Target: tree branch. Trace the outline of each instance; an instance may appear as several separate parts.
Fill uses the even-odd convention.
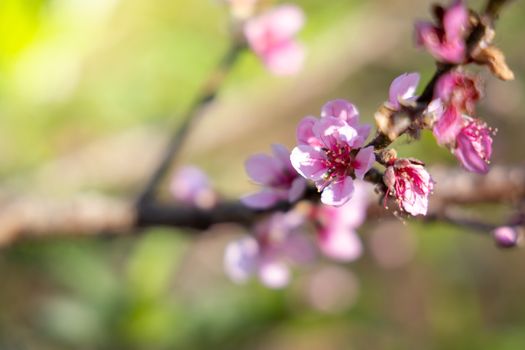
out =
[[[191,128],[202,116],[204,111],[208,105],[214,101],[226,77],[230,71],[245,45],[234,42],[217,67],[212,73],[183,119],[181,124],[177,129],[171,139],[160,162],[153,172],[138,200],[138,205],[142,205],[150,201],[154,196],[159,184],[169,169],[172,161],[180,150]]]
[[[288,203],[281,203],[264,211],[259,211],[248,208],[238,201],[224,201],[209,209],[204,209],[169,203],[149,203],[137,208],[132,201],[93,195],[81,195],[69,200],[57,200],[27,196],[0,200],[0,246],[5,246],[24,239],[66,237],[132,235],[144,228],[153,227],[167,227],[193,229],[184,232],[194,234],[200,232],[216,224],[231,223],[249,226],[266,213],[287,210],[292,206]],[[467,173],[460,169],[437,168],[432,170],[435,179],[439,184],[441,190],[432,196],[429,216],[431,221],[447,219],[443,216],[447,207],[453,204],[493,203],[510,202],[525,199],[525,165],[511,167],[495,166],[488,175],[483,176]],[[370,206],[370,219],[392,214],[377,205]],[[307,192],[306,199],[314,199],[316,192]]]

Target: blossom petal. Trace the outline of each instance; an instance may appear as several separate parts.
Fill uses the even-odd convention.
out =
[[[453,41],[459,41],[463,40],[463,34],[467,28],[468,22],[468,10],[463,3],[463,1],[459,0],[449,8],[445,12],[443,20],[444,29],[448,40]]]
[[[426,215],[428,210],[428,196],[424,195],[418,194],[411,184],[407,185],[407,189],[404,200],[401,203],[403,210],[412,215],[413,216],[422,215]]]
[[[355,127],[355,128],[357,132],[358,136],[354,141],[352,144],[352,147],[358,148],[363,146],[365,143],[371,131],[372,127],[370,124],[362,124],[364,125],[359,125]]]
[[[480,174],[486,174],[489,170],[489,166],[485,160],[481,157],[474,147],[471,141],[466,137],[460,133],[456,139],[457,147],[454,151],[454,154],[460,162],[464,168],[465,168],[469,171]]]
[[[303,65],[305,57],[305,50],[302,45],[294,41],[289,41],[276,46],[271,49],[264,52],[260,55],[262,58],[264,63],[270,72],[279,76],[286,76],[293,75],[299,72]]]
[[[259,277],[261,281],[266,287],[274,289],[279,289],[285,287],[289,283],[290,277],[290,272],[288,267],[283,263],[276,261],[272,259],[267,259],[260,264],[259,271]]]
[[[319,223],[329,231],[338,230],[356,229],[363,223],[366,217],[366,213],[369,202],[369,187],[372,185],[358,180],[354,182],[355,189],[351,199],[343,205],[339,207],[335,207],[327,205],[319,205],[316,216]]]
[[[200,169],[192,166],[187,166],[178,170],[172,178],[170,185],[170,191],[175,199],[188,204],[200,206],[205,204],[206,200],[213,202],[215,195],[208,178]]]
[[[307,116],[300,121],[297,127],[296,135],[297,141],[299,145],[304,144],[302,145],[320,146],[320,142],[315,136],[312,129],[314,125],[318,119],[312,116]]]
[[[405,73],[395,78],[391,84],[389,91],[389,102],[396,110],[400,108],[400,104],[399,101],[406,101],[415,96],[415,93],[420,80],[420,75],[417,73]]]
[[[287,147],[281,144],[273,144],[271,146],[272,148],[272,152],[274,156],[279,162],[281,166],[281,169],[293,169],[290,160],[290,152],[287,148]]]
[[[465,46],[464,39],[450,39],[445,43],[441,43],[437,29],[431,23],[423,22],[418,22],[416,25],[416,43],[420,46],[424,47],[439,61],[458,64],[463,62],[465,58]]]
[[[301,198],[305,191],[307,186],[307,183],[304,178],[300,177],[298,177],[293,181],[288,194],[288,199],[290,203],[294,203],[295,202],[299,199]]]
[[[440,116],[435,124],[433,129],[433,133],[437,141],[441,145],[449,144],[453,143],[462,128],[464,123],[463,118],[459,110],[453,105],[449,105]]]
[[[245,163],[245,169],[250,178],[257,183],[264,185],[270,185],[278,181],[278,180],[281,175],[281,170],[280,165],[278,160],[268,155],[262,154],[256,154],[247,159]]]
[[[375,157],[373,145],[360,150],[356,156],[355,161],[356,164],[354,169],[356,178],[362,180],[367,172],[370,170],[376,159]]]
[[[236,283],[245,283],[256,270],[258,260],[259,248],[255,239],[251,237],[246,237],[228,244],[225,251],[224,262],[225,273]]]
[[[284,5],[275,7],[271,10],[264,13],[247,21],[244,27],[244,33],[250,45],[255,49],[260,49],[273,43],[291,39],[304,25],[304,15],[302,11],[299,7],[292,5]],[[272,41],[268,43],[268,35],[271,35]]]
[[[338,99],[331,101],[327,102],[322,108],[321,117],[333,117],[341,119],[347,122],[351,126],[357,126],[359,119],[359,113],[357,108],[351,103],[343,99]]]
[[[330,149],[336,146],[341,139],[352,145],[358,135],[357,130],[349,125],[344,121],[340,119],[333,117],[324,117],[317,121],[312,129],[316,137],[321,140],[326,147]]]
[[[290,158],[292,164],[296,171],[304,177],[315,181],[321,179],[327,170],[325,160],[326,162],[326,155],[321,151],[306,145],[301,145],[293,148]]]
[[[329,184],[323,191],[321,195],[321,202],[327,205],[340,206],[346,203],[352,196],[354,189],[353,179],[350,177],[346,177],[338,181],[334,181]]]
[[[265,209],[270,207],[274,205],[281,199],[275,191],[271,190],[262,190],[262,191],[250,194],[244,196],[240,199],[243,204],[251,208],[256,209]]]
[[[322,252],[327,256],[336,260],[347,262],[353,261],[360,257],[362,253],[362,244],[357,234],[349,228],[338,227],[333,230],[327,230],[319,234],[319,245]]]
[[[287,39],[292,37],[303,27],[305,20],[304,14],[301,8],[294,5],[287,4],[283,5],[277,6],[263,15],[265,20],[264,24],[269,28],[276,39]]]

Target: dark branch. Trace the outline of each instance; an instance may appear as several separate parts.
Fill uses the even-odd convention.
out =
[[[0,203],[0,247],[28,238],[37,238],[132,235],[147,227],[167,227],[193,229],[184,232],[195,234],[216,224],[231,223],[249,226],[258,220],[261,216],[273,212],[290,210],[291,204],[283,202],[265,211],[259,211],[248,208],[238,201],[228,201],[220,202],[212,208],[204,209],[169,203],[148,203],[138,208],[128,201],[92,195],[85,195],[62,201],[31,196],[14,198],[5,198]],[[496,166],[485,176],[470,174],[460,169],[436,168],[431,170],[440,189],[430,199],[430,220],[444,220],[443,215],[451,205],[486,203],[518,202],[525,200],[525,167],[508,167]],[[376,204],[369,208],[369,219],[393,215]],[[318,201],[318,194],[313,188],[305,196],[305,200]],[[370,173],[373,178],[381,173]]]

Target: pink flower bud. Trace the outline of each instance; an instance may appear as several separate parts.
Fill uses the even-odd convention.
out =
[[[466,58],[466,49],[465,38],[469,24],[468,13],[467,9],[461,0],[456,0],[449,8],[445,9],[443,14],[438,19],[437,25],[427,22],[422,22],[416,23],[416,41],[417,45],[425,47],[438,61],[458,64],[464,62]]]
[[[386,170],[383,178],[388,190],[388,194],[394,197],[398,203],[400,208],[411,215],[426,215],[428,207],[428,198],[434,187],[434,183],[429,174],[426,170],[422,162],[414,159],[399,159],[394,161],[392,165],[388,166]]]
[[[292,5],[280,5],[258,16],[250,19],[245,23],[244,33],[250,47],[260,58],[271,72],[276,75],[292,75],[297,73],[302,67],[304,59],[304,50],[302,46],[295,41],[295,36],[302,27],[304,23],[304,14],[299,7]]]
[[[499,247],[506,248],[510,248],[516,246],[518,243],[519,237],[519,233],[517,227],[506,226],[502,226],[495,229],[492,233],[494,239],[496,243]]]
[[[491,131],[487,125],[487,124],[479,120],[468,118],[466,126],[461,129],[456,139],[456,147],[453,152],[462,165],[469,171],[481,174],[486,174],[489,170],[489,163],[492,152],[492,142]]]

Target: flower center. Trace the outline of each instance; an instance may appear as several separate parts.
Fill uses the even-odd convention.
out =
[[[340,177],[345,177],[351,175],[353,172],[353,170],[357,164],[352,153],[352,148],[348,144],[344,143],[340,143],[330,149],[324,149],[327,157],[326,166],[328,169],[326,177],[329,179]]]

